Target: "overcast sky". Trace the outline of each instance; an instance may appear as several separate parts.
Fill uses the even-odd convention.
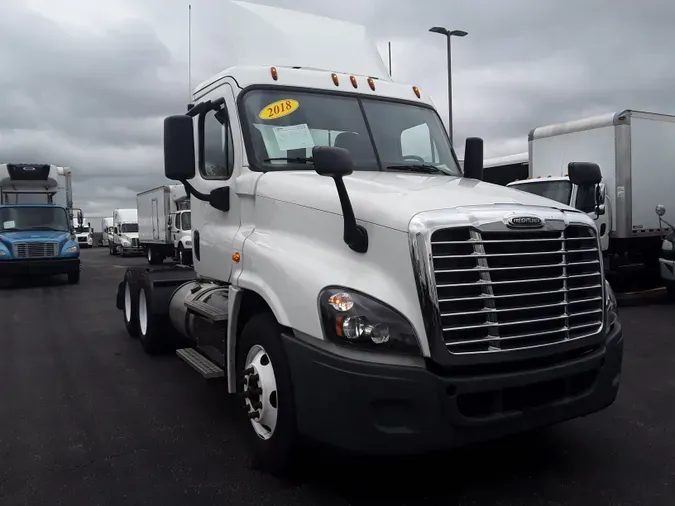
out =
[[[431,94],[443,118],[447,117],[445,38],[426,32],[434,24],[466,30],[469,36],[453,40],[453,66],[455,138],[461,158],[465,136],[483,136],[487,157],[525,152],[530,128],[628,108],[675,114],[675,29],[675,3],[658,0],[377,0],[257,0],[262,3],[323,15],[366,25],[384,54],[389,40],[393,43],[393,79],[414,84]],[[161,149],[163,116],[184,111],[188,95],[187,64],[187,0],[0,0],[0,161],[51,163],[73,167],[76,205],[92,217],[110,214],[114,207],[135,207],[135,193],[164,182]],[[227,45],[224,20],[227,14],[222,0],[193,0],[193,84],[223,69]]]

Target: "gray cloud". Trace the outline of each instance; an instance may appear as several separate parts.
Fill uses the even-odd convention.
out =
[[[444,120],[447,115],[444,38],[426,31],[435,24],[469,31],[467,38],[453,40],[454,124],[459,153],[466,135],[481,135],[486,141],[486,156],[494,156],[526,150],[526,132],[537,126],[630,107],[675,114],[671,91],[675,86],[675,68],[671,48],[675,46],[675,4],[654,0],[607,0],[552,2],[477,0],[470,2],[362,0],[344,0],[338,4],[305,0],[275,0],[274,5],[366,24],[382,50],[392,40],[395,79],[416,84],[432,95]],[[135,192],[163,182],[161,151],[161,119],[184,108],[187,98],[187,8],[184,0],[112,0],[134,13],[127,20],[96,19],[96,30],[68,27],[25,7],[21,2],[4,0],[0,26],[4,38],[0,46],[0,159],[57,163],[74,167],[77,204],[94,214],[133,204]],[[193,85],[223,68],[230,52],[226,30],[228,10],[222,1],[193,0]],[[69,6],[76,6],[78,0],[69,0]]]

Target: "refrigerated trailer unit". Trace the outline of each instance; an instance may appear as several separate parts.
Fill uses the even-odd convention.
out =
[[[190,264],[192,253],[191,212],[189,206],[189,199],[182,185],[164,185],[137,194],[137,203],[140,245],[143,249],[150,264],[160,264],[167,258],[173,258],[183,265]]]
[[[549,197],[577,208],[595,217],[603,249],[609,261],[605,267],[617,267],[626,262],[639,262],[657,270],[662,238],[670,231],[660,224],[654,209],[656,204],[662,204],[669,208],[675,208],[675,116],[631,110],[623,111],[565,123],[534,128],[529,135],[529,180],[510,183],[510,187]],[[570,183],[567,173],[568,162],[583,161],[596,162],[602,169],[603,181],[597,189],[605,195],[605,214],[598,216],[594,212],[593,191],[585,191]]]

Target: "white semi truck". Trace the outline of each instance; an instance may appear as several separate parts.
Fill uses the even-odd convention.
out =
[[[74,207],[73,212],[74,215],[72,220],[74,233],[77,241],[81,248],[89,248],[93,247],[93,229],[90,222],[86,221],[82,210]]]
[[[596,218],[604,253],[607,257],[606,268],[613,270],[626,263],[642,263],[651,269],[657,269],[662,240],[669,230],[662,227],[654,211],[654,206],[658,203],[675,209],[675,147],[675,116],[630,110],[619,112],[591,118],[535,128],[529,133],[529,179],[509,183],[511,187],[551,198],[565,204],[572,205]],[[595,189],[581,189],[572,184],[567,175],[567,163],[581,160],[593,162],[601,166],[604,181]],[[600,199],[603,203],[598,214],[595,207],[595,191],[600,192]]]
[[[116,303],[129,332],[149,354],[172,350],[206,378],[225,377],[229,393],[241,395],[248,436],[258,462],[274,472],[287,468],[304,437],[362,452],[378,454],[436,450],[528,430],[595,412],[614,403],[620,383],[623,340],[615,299],[605,279],[594,220],[574,208],[524,192],[482,182],[482,139],[467,139],[463,174],[433,101],[415,85],[392,82],[373,44],[366,45],[362,27],[299,13],[256,5],[254,10],[279,47],[294,48],[293,54],[263,55],[262,63],[229,68],[196,87],[186,114],[167,117],[164,124],[165,177],[182,182],[191,198],[194,271],[166,266],[129,268],[118,287]],[[602,178],[597,165],[580,163],[570,166],[573,182],[593,188]],[[283,37],[311,37],[310,45]]]
[[[112,236],[112,240],[109,246],[109,251],[111,255],[125,256],[142,254],[138,236],[138,222],[136,209],[115,209],[113,213]]]
[[[192,255],[191,214],[189,206],[190,201],[182,185],[164,185],[137,194],[137,204],[140,244],[145,252],[149,264],[153,265],[162,263],[166,258],[174,258],[182,265],[190,265]]]

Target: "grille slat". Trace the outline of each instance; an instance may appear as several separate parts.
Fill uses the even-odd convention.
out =
[[[598,332],[603,324],[603,292],[600,253],[595,229],[584,225],[570,225],[563,231],[515,231],[483,232],[470,227],[440,229],[432,234],[431,241],[432,259],[444,341],[452,354],[478,353],[520,349],[554,344],[562,341],[590,336]]]
[[[16,258],[40,258],[53,257],[57,256],[59,251],[57,242],[18,242],[13,244],[13,256]]]

